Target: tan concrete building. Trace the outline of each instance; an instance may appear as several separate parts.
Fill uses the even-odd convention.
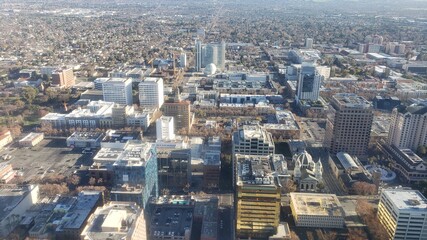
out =
[[[169,116],[174,117],[174,125],[176,130],[180,130],[184,128],[189,130],[191,129],[192,119],[192,115],[190,111],[190,102],[186,101],[180,101],[182,102],[164,103],[161,109],[164,116]]]
[[[372,107],[370,103],[365,99],[355,94],[344,93],[340,93],[333,96],[331,102],[327,117],[325,140],[325,144],[332,153],[345,152],[351,155],[362,156],[366,156],[369,143],[373,118]]]
[[[236,158],[237,165],[236,185],[236,197],[235,201],[236,215],[236,237],[243,239],[253,238],[254,239],[265,239],[276,234],[280,218],[280,206],[281,198],[279,182],[272,173],[276,171],[272,167],[270,156],[241,155],[237,153]]]
[[[13,139],[10,131],[3,131],[5,132],[0,132],[0,150],[7,145],[13,141]]]
[[[290,201],[292,213],[295,223],[297,227],[329,228],[343,228],[345,221],[345,214],[343,209],[336,195],[332,194],[301,193],[294,192],[290,193],[291,199]]]
[[[75,78],[72,67],[67,69],[60,69],[52,73],[52,84],[61,87],[70,87],[74,85],[75,85]]]
[[[35,146],[39,143],[44,139],[44,134],[42,133],[35,133],[31,132],[19,141],[19,145],[22,147],[31,147]]]

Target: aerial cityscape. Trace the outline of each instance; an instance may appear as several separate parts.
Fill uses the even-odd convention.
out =
[[[209,0],[205,1],[187,0],[0,0],[0,239],[21,240],[302,240],[427,240],[427,0]]]

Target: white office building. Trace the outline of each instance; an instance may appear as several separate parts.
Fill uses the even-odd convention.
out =
[[[320,85],[320,84],[322,77],[316,69],[316,68],[315,64],[311,63],[303,63],[298,77],[297,96],[296,96],[298,100],[307,100],[316,101],[319,99]]]
[[[146,78],[143,82],[139,83],[139,97],[140,105],[143,107],[155,108],[159,108],[163,105],[164,101],[164,86],[163,79],[161,78]]]
[[[381,194],[380,201],[378,207],[378,220],[384,227],[389,235],[389,239],[398,240],[422,240],[427,239],[427,199],[418,191],[414,190],[392,189],[385,189]]]
[[[132,93],[132,80],[129,78],[110,78],[109,80],[102,83],[103,98],[105,102],[112,102],[123,105],[131,105],[133,104]]]
[[[169,140],[173,140],[175,139],[174,128],[174,118],[172,117],[167,116],[163,116],[156,120],[156,136],[158,141]]]

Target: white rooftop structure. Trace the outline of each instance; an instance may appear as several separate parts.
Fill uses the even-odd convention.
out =
[[[414,190],[392,189],[387,189],[383,191],[383,193],[390,201],[394,206],[400,210],[412,211],[417,212],[422,211],[426,212],[427,210],[427,199],[418,191]]]

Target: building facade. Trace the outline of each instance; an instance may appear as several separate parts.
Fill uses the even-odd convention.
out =
[[[132,92],[132,79],[128,78],[110,78],[110,79],[102,83],[103,97],[105,102],[112,102],[123,105],[132,105],[133,103]]]
[[[163,116],[156,120],[156,139],[159,141],[164,140],[168,141],[169,140],[174,140],[175,138],[174,118],[174,117]]]
[[[236,237],[245,239],[249,238],[260,239],[264,239],[275,234],[279,224],[280,206],[281,196],[279,187],[276,180],[272,174],[273,170],[271,167],[269,157],[249,155],[242,155],[238,154],[236,158],[236,194],[235,200],[236,216]]]
[[[182,102],[165,103],[163,104],[162,109],[161,109],[164,116],[170,116],[174,118],[174,126],[177,131],[183,129],[191,130],[192,118],[192,116],[190,110],[190,102],[186,101],[180,101]]]
[[[416,151],[419,146],[423,146],[427,145],[427,106],[423,104],[413,104],[409,106],[399,106],[393,110],[392,114],[392,118],[389,130],[388,140],[388,144],[393,145],[399,148],[408,148],[414,151]]]
[[[327,117],[325,140],[325,144],[333,154],[340,152],[346,152],[351,155],[362,156],[366,156],[370,138],[373,116],[371,104],[365,99],[355,94],[341,93],[333,96]]]
[[[293,192],[290,193],[291,201],[290,199],[292,213],[295,223],[297,227],[327,228],[344,228],[345,218],[345,214],[343,209],[336,195],[332,194],[301,193]]]
[[[138,88],[139,86],[139,96],[140,106],[144,107],[155,108],[159,108],[163,105],[164,101],[164,86],[163,79],[161,78],[146,78],[143,82],[139,83]]]
[[[418,191],[414,190],[392,189],[385,189],[381,194],[378,209],[378,220],[384,227],[388,233],[389,239],[398,240],[420,240],[427,239],[427,199]]]
[[[52,83],[54,86],[65,87],[70,87],[74,85],[75,85],[75,78],[72,67],[67,69],[60,69],[53,72],[52,73],[51,75],[52,79]]]
[[[319,98],[320,84],[322,77],[318,72],[316,69],[316,66],[312,63],[303,63],[300,71],[298,77],[297,89],[297,93],[296,96],[298,100],[306,100],[317,101]]]

